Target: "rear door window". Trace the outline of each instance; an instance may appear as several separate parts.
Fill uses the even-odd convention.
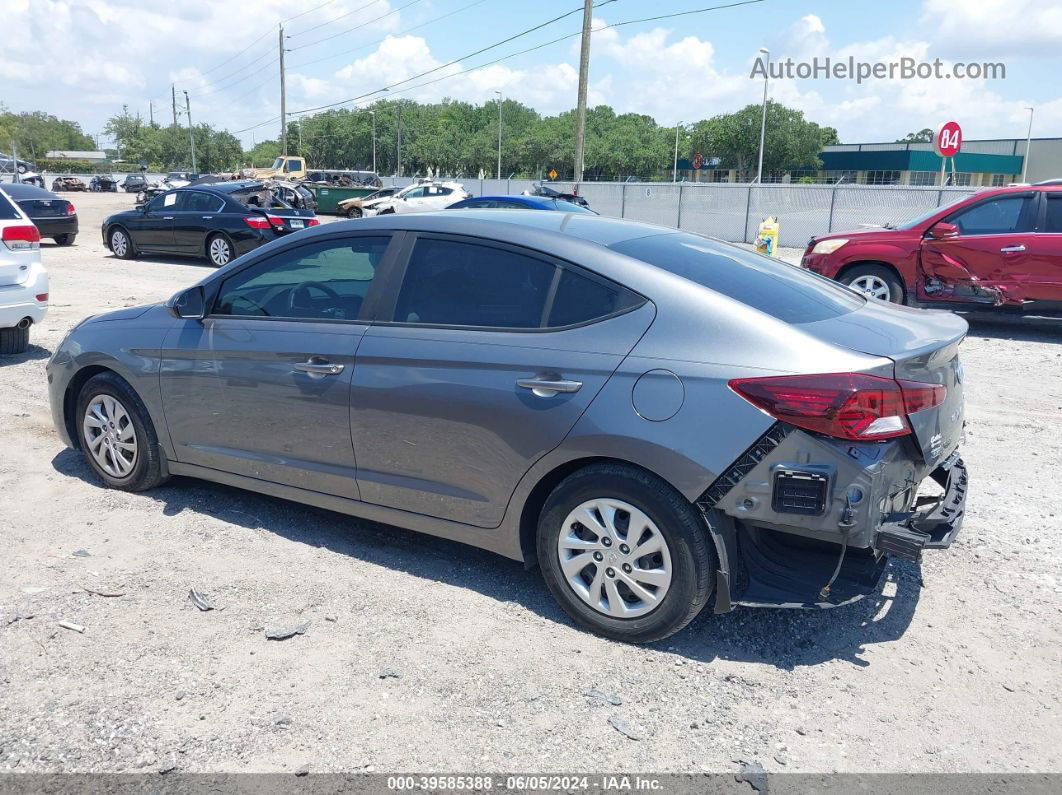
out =
[[[1062,233],[1062,193],[1049,192],[1045,193],[1046,205],[1045,232],[1050,233],[1058,234]]]
[[[1033,231],[1034,220],[1035,194],[1005,195],[986,200],[951,215],[945,220],[958,226],[962,235],[976,235],[1007,234]]]
[[[18,219],[21,217],[7,194],[0,190],[0,220],[9,220]]]
[[[198,212],[211,213],[220,211],[222,208],[223,200],[218,196],[198,191],[189,191],[185,193],[183,204],[180,209],[191,212]]]
[[[639,295],[616,284],[576,272],[566,267],[561,274],[550,310],[547,325],[551,327],[562,327],[585,323],[612,315],[642,303],[644,299]]]
[[[795,266],[734,246],[687,233],[666,233],[617,242],[610,246],[613,250],[663,269],[731,298],[788,323],[810,323],[840,316],[864,307],[865,300],[853,291]]]

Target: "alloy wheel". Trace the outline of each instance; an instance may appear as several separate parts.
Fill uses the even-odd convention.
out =
[[[209,248],[209,255],[211,260],[215,265],[220,266],[227,265],[231,258],[231,249],[227,240],[222,237],[215,237],[211,242]]]
[[[125,234],[121,230],[117,230],[112,233],[111,240],[111,247],[114,254],[118,257],[122,257],[126,254],[128,247],[128,240]]]
[[[672,579],[672,562],[667,542],[657,526],[645,513],[629,503],[611,498],[598,498],[579,504],[565,519],[557,544],[560,567],[569,586],[585,603],[598,612],[616,618],[635,618],[649,613],[660,604],[668,592]]]
[[[138,444],[135,429],[130,414],[118,400],[110,395],[101,393],[95,396],[88,402],[82,424],[85,448],[104,472],[113,477],[121,479],[130,475],[136,466],[138,455]]]
[[[877,276],[868,274],[856,278],[850,283],[850,287],[868,297],[890,302],[891,296],[891,292],[888,284],[883,280]]]

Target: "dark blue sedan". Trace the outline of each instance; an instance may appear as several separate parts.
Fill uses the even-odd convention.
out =
[[[450,205],[447,209],[526,209],[556,211],[570,213],[597,214],[596,212],[568,201],[549,197],[518,195],[513,196],[486,196],[469,198]]]

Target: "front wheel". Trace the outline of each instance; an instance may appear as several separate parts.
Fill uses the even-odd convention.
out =
[[[209,238],[206,245],[207,256],[211,263],[217,267],[221,267],[228,264],[233,259],[232,245],[224,235],[216,234]]]
[[[110,487],[130,491],[141,491],[152,487],[164,481],[160,450],[156,433],[146,407],[141,399],[126,381],[111,371],[90,378],[83,387],[77,401],[77,420],[81,447],[93,470]]]
[[[703,609],[711,594],[716,560],[704,519],[680,493],[651,474],[637,468],[613,463],[586,467],[562,481],[548,499],[541,514],[537,536],[537,555],[548,587],[563,609],[581,626],[612,639],[643,644],[663,639],[681,630]]]
[[[134,255],[134,250],[132,242],[124,228],[118,227],[112,230],[109,234],[109,246],[113,254],[120,259],[131,259]]]
[[[346,209],[346,217],[351,219],[362,218],[362,211],[360,207],[351,207]]]
[[[853,268],[845,273],[840,279],[841,283],[862,294],[867,297],[898,304],[904,304],[904,287],[895,273],[887,268],[875,265],[860,265]]]

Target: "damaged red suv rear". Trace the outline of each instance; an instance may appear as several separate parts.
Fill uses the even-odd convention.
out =
[[[964,310],[1000,308],[1035,314],[1062,314],[1062,185],[1026,185],[983,191],[918,216],[904,224],[812,237],[802,259],[801,266],[850,286],[867,295],[896,303],[921,304]]]

